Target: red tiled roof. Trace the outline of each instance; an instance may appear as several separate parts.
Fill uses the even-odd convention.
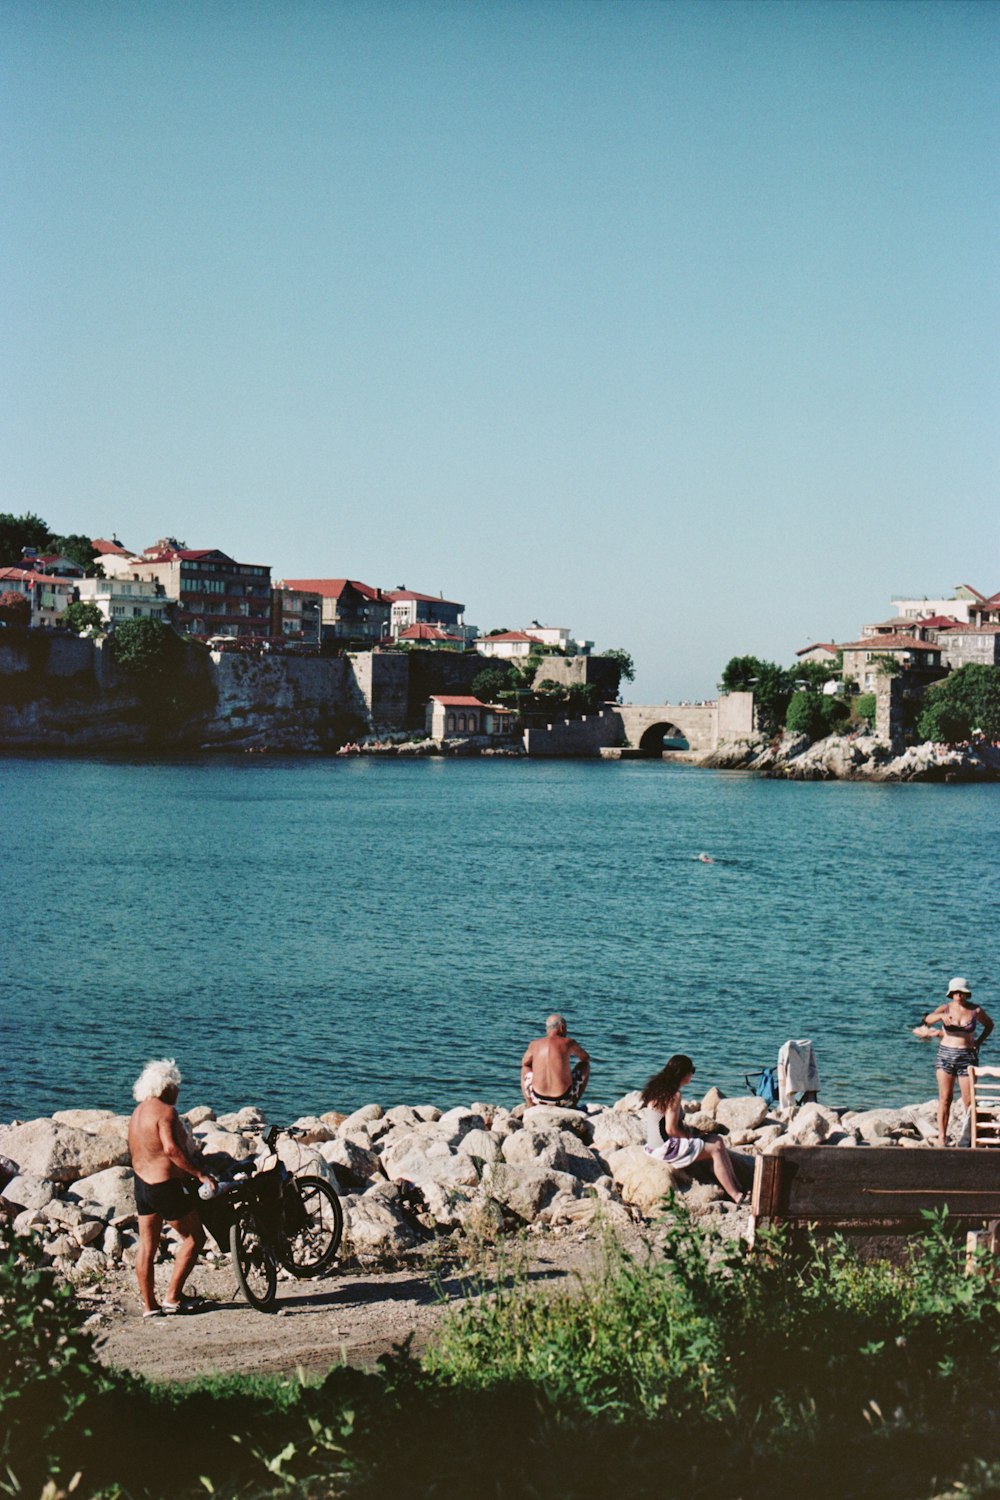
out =
[[[368,600],[379,602],[379,591],[360,581],[346,578],[337,579],[287,579],[282,581],[282,587],[294,591],[315,593],[322,597],[338,599],[348,584]],[[382,599],[387,600],[390,596],[383,594]]]
[[[836,643],[815,642],[807,646],[796,651],[796,656],[801,656],[811,651],[818,649],[825,650],[835,655],[840,648]]]
[[[143,550],[140,560],[145,561],[168,561],[179,560],[184,561],[199,560],[216,553],[229,561],[233,561],[227,554],[219,553],[217,549],[198,549],[158,548],[154,547]]]
[[[876,652],[895,651],[910,651],[929,652],[940,651],[940,646],[933,643],[923,642],[911,637],[900,634],[888,634],[884,635],[868,637],[855,642],[846,643],[839,648],[843,650],[867,650]]]
[[[111,554],[124,556],[128,556],[132,555],[123,547],[117,542],[104,539],[91,539],[91,545],[99,555],[106,555]]]
[[[481,637],[477,645],[492,642],[525,642],[537,644],[536,638],[522,631],[512,631]]]
[[[487,705],[477,698],[470,696],[452,696],[432,695],[431,701],[438,703],[446,707],[470,707],[485,708]]]
[[[431,596],[408,590],[398,590],[394,591],[384,591],[383,597],[391,602],[406,601],[426,602],[436,604],[447,604],[455,608],[464,609],[464,605],[456,601],[446,600],[438,596]]]
[[[57,586],[63,587],[70,590],[75,586],[77,580],[70,578],[64,578],[54,575],[40,574],[28,569],[13,567],[0,568],[0,580],[19,581],[43,585],[51,588]]]
[[[914,622],[916,626],[929,628],[940,629],[948,628],[959,623],[954,616],[935,615]]]
[[[462,638],[450,635],[438,628],[424,623],[419,623],[408,627],[399,633],[398,640],[411,640],[448,641],[461,642]]]

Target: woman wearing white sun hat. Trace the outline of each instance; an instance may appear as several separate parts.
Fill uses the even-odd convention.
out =
[[[940,1146],[947,1146],[947,1134],[955,1081],[958,1077],[963,1102],[967,1111],[971,1107],[972,1089],[968,1069],[978,1065],[979,1049],[994,1029],[994,1023],[987,1013],[973,1001],[971,988],[964,978],[956,977],[948,984],[948,1001],[926,1015],[913,1033],[925,1039],[936,1038],[940,1041],[935,1063],[938,1088],[937,1124]],[[977,1038],[975,1029],[980,1024],[982,1028]]]

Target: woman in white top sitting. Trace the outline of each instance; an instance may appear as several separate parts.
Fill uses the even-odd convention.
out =
[[[642,1092],[641,1101],[646,1111],[647,1137],[646,1152],[677,1170],[687,1170],[699,1159],[710,1160],[716,1178],[733,1202],[740,1203],[749,1197],[741,1191],[728,1150],[718,1136],[704,1137],[684,1125],[681,1091],[694,1075],[695,1066],[687,1055],[673,1055],[661,1070],[650,1078]]]

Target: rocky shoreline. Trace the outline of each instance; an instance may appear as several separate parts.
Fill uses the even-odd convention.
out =
[[[804,735],[784,733],[771,742],[759,738],[731,741],[696,759],[701,767],[750,771],[766,778],[800,780],[868,780],[882,782],[939,781],[947,782],[986,782],[1000,779],[1000,746],[988,743],[952,746],[927,742],[902,749],[872,735],[833,736],[814,742]]]
[[[601,1223],[623,1231],[655,1221],[667,1191],[676,1191],[694,1214],[723,1214],[726,1233],[743,1233],[748,1211],[734,1209],[705,1166],[697,1163],[693,1173],[677,1172],[644,1152],[645,1122],[636,1092],[609,1106],[589,1104],[579,1111],[519,1105],[514,1109],[480,1103],[443,1111],[433,1106],[369,1104],[347,1115],[334,1111],[297,1120],[294,1134],[279,1137],[278,1151],[288,1168],[323,1175],[342,1196],[346,1222],[342,1259],[370,1267],[388,1267],[450,1239],[494,1243],[522,1229],[587,1236]],[[9,1160],[1,1193],[16,1234],[38,1235],[48,1260],[72,1283],[93,1284],[133,1263],[138,1238],[127,1143],[128,1117],[105,1110],[67,1109],[43,1118],[0,1126],[0,1154]],[[836,1110],[815,1102],[782,1112],[753,1096],[726,1097],[712,1087],[701,1101],[685,1104],[687,1123],[697,1130],[721,1132],[736,1155],[741,1177],[750,1185],[754,1156],[780,1150],[784,1143],[845,1148],[926,1148],[936,1137],[934,1100],[894,1109]],[[211,1171],[260,1151],[267,1122],[256,1107],[218,1116],[206,1105],[183,1114],[193,1145]],[[227,1258],[212,1246],[207,1259],[220,1265]]]

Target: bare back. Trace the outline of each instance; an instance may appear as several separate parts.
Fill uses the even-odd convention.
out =
[[[128,1140],[133,1169],[138,1177],[151,1184],[186,1175],[171,1157],[182,1147],[177,1112],[174,1106],[157,1097],[140,1102],[132,1114],[129,1127]]]
[[[571,1038],[556,1034],[536,1039],[530,1043],[522,1061],[522,1067],[531,1068],[533,1088],[539,1093],[556,1099],[569,1089],[572,1079],[570,1057],[575,1056],[587,1057],[582,1048]]]

